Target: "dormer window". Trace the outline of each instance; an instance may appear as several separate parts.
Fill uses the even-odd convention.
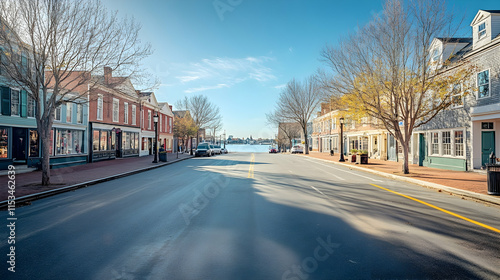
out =
[[[482,23],[478,26],[478,39],[480,39],[486,36],[486,25],[484,22]]]
[[[432,60],[435,62],[439,61],[439,51],[438,49],[434,49],[432,53]]]

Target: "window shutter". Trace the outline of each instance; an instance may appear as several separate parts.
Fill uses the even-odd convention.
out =
[[[21,90],[21,95],[20,102],[21,106],[21,111],[20,113],[21,117],[27,117],[27,91],[25,90]]]
[[[11,115],[10,96],[11,95],[10,88],[6,87],[1,87],[1,111],[3,115],[11,116],[9,115]]]

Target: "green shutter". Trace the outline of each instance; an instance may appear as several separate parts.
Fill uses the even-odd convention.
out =
[[[11,110],[10,99],[11,97],[10,88],[6,87],[1,87],[1,111],[2,115],[5,115],[10,116],[11,114]]]
[[[27,117],[27,91],[25,90],[21,90],[20,107],[21,108],[20,113],[21,117]]]

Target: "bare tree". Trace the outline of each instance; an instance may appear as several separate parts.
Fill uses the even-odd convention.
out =
[[[210,124],[217,120],[217,119],[221,119],[220,110],[218,106],[210,102],[206,96],[202,95],[195,95],[197,96],[186,97],[183,99],[176,102],[176,106],[180,109],[189,110],[197,129],[204,129],[209,128]],[[199,141],[199,132],[197,135],[197,145]]]
[[[301,83],[293,79],[287,85],[281,92],[278,98],[275,109],[273,113],[278,119],[290,120],[299,124],[302,130],[303,135],[305,139],[305,153],[309,154],[309,148],[307,126],[322,99],[322,92],[318,86],[316,79],[312,76]]]
[[[385,3],[383,13],[376,17],[368,24],[346,38],[340,41],[337,47],[325,47],[320,56],[331,68],[335,77],[325,84],[331,90],[343,94],[343,107],[349,111],[351,117],[368,116],[378,120],[397,140],[403,148],[404,158],[402,169],[405,174],[409,173],[408,158],[410,138],[414,129],[428,122],[440,112],[452,104],[451,96],[460,92],[455,92],[454,85],[466,82],[472,70],[463,59],[453,63],[445,57],[444,66],[440,66],[431,56],[431,43],[434,38],[441,37],[446,41],[454,40],[451,36],[458,27],[453,25],[454,14],[448,11],[443,0],[420,0],[412,1],[405,7],[403,1],[390,0]]]
[[[26,90],[29,96],[35,101],[37,129],[42,149],[42,185],[50,185],[50,171],[49,158],[50,134],[56,108],[64,102],[84,103],[90,90],[96,85],[96,81],[90,78],[92,74],[98,73],[106,66],[116,71],[123,77],[139,77],[141,72],[140,60],[153,52],[148,44],[142,44],[138,37],[140,26],[132,19],[119,19],[116,12],[109,13],[99,1],[43,0],[0,0],[0,43],[3,51],[1,60],[2,74],[7,78],[6,82]]]
[[[213,122],[208,125],[208,127],[211,131],[214,138],[214,144],[216,140],[216,135],[217,131],[218,131],[223,127],[222,120],[221,118],[218,118],[213,121]]]

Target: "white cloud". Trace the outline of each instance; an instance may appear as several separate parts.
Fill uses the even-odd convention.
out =
[[[271,68],[267,66],[268,62],[273,60],[273,58],[261,56],[263,57],[229,58],[222,58],[218,57],[211,59],[203,59],[199,62],[191,63],[181,68],[181,75],[175,77],[183,84],[196,83],[199,85],[203,84],[205,86],[193,87],[186,90],[187,93],[220,88],[225,87],[229,87],[247,80],[254,80],[260,82],[265,82],[276,79]]]
[[[287,86],[285,85],[287,84],[281,84],[274,87],[276,89],[281,89]]]
[[[202,91],[217,89],[222,88],[226,88],[230,86],[226,84],[217,84],[219,85],[211,86],[204,86],[196,88],[190,88],[184,91],[187,93],[192,93]]]

